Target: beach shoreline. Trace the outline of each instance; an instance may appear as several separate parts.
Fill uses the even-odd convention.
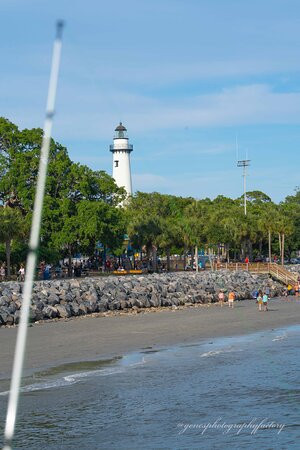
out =
[[[127,313],[87,316],[83,316],[69,320],[63,320],[38,323],[28,328],[28,343],[25,358],[25,366],[24,375],[29,375],[37,371],[73,362],[89,361],[105,359],[144,349],[191,343],[221,337],[241,335],[293,325],[300,324],[300,301],[292,297],[290,301],[279,298],[271,300],[268,312],[259,312],[254,300],[245,300],[235,303],[235,307],[232,311],[226,303],[222,309],[219,304],[209,304],[198,306],[187,306],[175,309],[144,310],[138,314]],[[1,360],[0,379],[6,379],[10,377],[13,358],[17,327],[8,328],[4,327],[0,329],[0,356]]]

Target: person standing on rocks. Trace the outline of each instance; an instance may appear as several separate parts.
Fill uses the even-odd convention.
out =
[[[234,308],[235,293],[232,291],[230,291],[228,295],[228,306],[232,308]]]
[[[218,295],[219,302],[221,306],[222,307],[223,307],[225,298],[224,292],[222,291],[220,291]]]

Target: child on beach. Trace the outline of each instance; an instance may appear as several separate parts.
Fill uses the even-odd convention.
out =
[[[259,311],[262,311],[263,300],[262,295],[259,291],[257,299],[258,307]]]
[[[262,300],[264,309],[264,311],[268,311],[268,295],[265,293],[263,296]]]
[[[224,292],[220,291],[218,295],[219,302],[221,305],[222,308],[223,306],[225,297]]]
[[[230,291],[228,295],[228,306],[232,308],[234,308],[235,293],[232,291]]]

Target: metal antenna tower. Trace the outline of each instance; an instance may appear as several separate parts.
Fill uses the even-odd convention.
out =
[[[243,177],[244,195],[244,209],[245,217],[247,214],[247,205],[246,186],[247,168],[249,165],[250,167],[250,160],[246,159],[244,160],[238,160],[237,163],[237,167],[242,167],[243,169]]]

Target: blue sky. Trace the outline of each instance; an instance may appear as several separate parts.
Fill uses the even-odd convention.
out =
[[[236,134],[239,142],[240,158],[248,156],[251,161],[248,180],[248,190],[262,190],[278,202],[300,185],[300,1],[293,0],[137,0],[101,2],[94,0],[77,1],[55,0],[1,0],[0,50],[0,114],[22,127],[43,127],[44,114],[55,22],[58,17],[66,21],[53,137],[67,147],[72,159],[96,169],[103,169],[111,174],[112,156],[109,150],[115,127],[121,119],[126,126],[134,150],[132,154],[133,190],[153,191],[200,198],[222,194],[235,198],[242,193],[241,169],[236,168]]]

